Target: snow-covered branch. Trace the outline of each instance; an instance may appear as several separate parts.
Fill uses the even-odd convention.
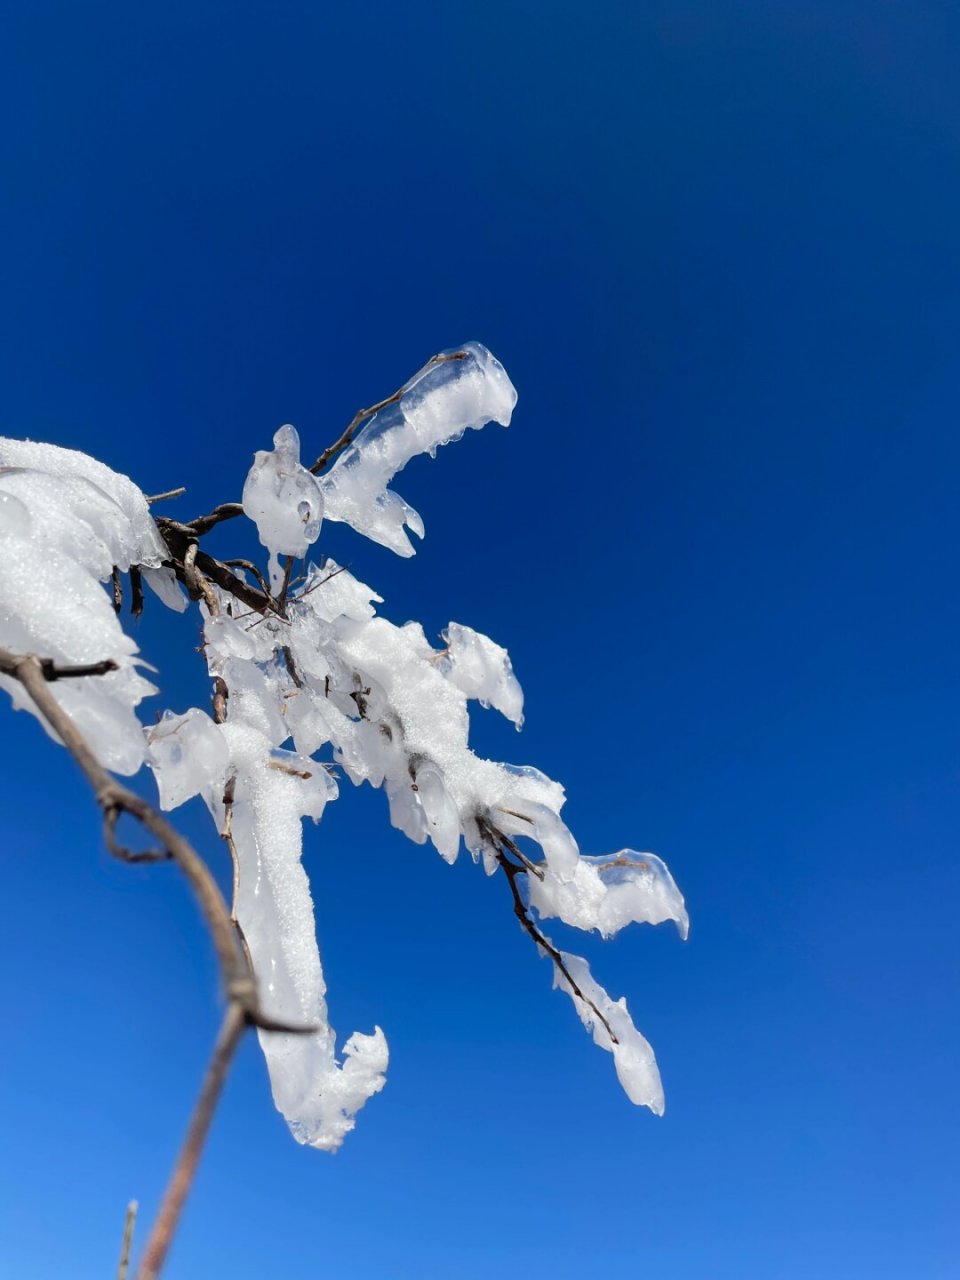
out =
[[[123,854],[114,834],[120,812],[132,813],[160,842],[159,854],[179,862],[202,903],[220,956],[230,1006],[213,1063],[226,1061],[245,1021],[258,1026],[276,1104],[299,1142],[331,1151],[339,1146],[363,1104],[384,1085],[389,1050],[381,1028],[349,1035],[340,1051],[329,1018],[310,887],[301,863],[303,820],[318,821],[339,792],[339,777],[384,790],[393,825],[452,864],[463,845],[488,874],[503,870],[515,913],[598,1045],[610,1053],[629,1099],[661,1113],[664,1099],[653,1051],[633,1025],[624,1000],[614,1001],[594,979],[585,960],[554,946],[539,924],[547,918],[609,938],[628,923],[674,921],[684,937],[688,921],[682,896],[661,859],[627,849],[601,857],[584,857],[561,817],[564,789],[536,769],[482,759],[468,747],[470,701],[494,708],[521,729],[524,697],[506,649],[462,623],[450,622],[436,648],[416,622],[398,626],[376,612],[382,598],[330,558],[317,553],[324,520],[337,520],[404,557],[415,553],[406,531],[424,535],[422,518],[390,486],[407,462],[490,422],[509,425],[517,394],[501,365],[483,346],[471,343],[433,358],[399,390],[355,416],[344,433],[307,468],[293,426],[280,427],[270,449],[257,451],[241,496],[187,522],[152,514],[150,506],[178,490],[148,500],[133,482],[80,453],[22,441],[0,440],[0,684],[69,748],[94,786],[112,851]],[[173,610],[199,605],[213,713],[192,706],[143,729],[136,708],[157,690],[141,675],[142,660],[102,585],[111,582],[115,606],[122,604],[121,572],[130,572],[133,609],[141,607],[141,579]],[[235,864],[233,906],[229,911],[205,865],[160,814],[107,772],[133,774],[145,763],[152,769],[164,811],[201,796]],[[218,560],[199,545],[210,529],[244,516],[253,522],[268,559],[265,569],[248,559]]]

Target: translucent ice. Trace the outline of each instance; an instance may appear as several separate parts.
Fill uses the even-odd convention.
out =
[[[584,1026],[591,1032],[595,1043],[613,1054],[618,1078],[629,1099],[636,1105],[646,1106],[659,1116],[664,1112],[664,1096],[659,1072],[652,1047],[634,1026],[624,997],[615,1002],[593,978],[588,964],[581,956],[560,952],[563,961],[579,993],[574,989],[558,967],[554,964],[554,985],[568,993]]]
[[[507,651],[485,636],[466,626],[451,622],[443,634],[447,652],[441,661],[441,668],[452,682],[470,698],[477,699],[485,707],[494,707],[521,729],[523,721],[523,694],[515,675]]]
[[[261,543],[275,556],[304,556],[308,548],[318,538],[323,514],[323,497],[317,480],[299,461],[300,452],[299,435],[293,426],[285,425],[274,434],[274,451],[258,451],[245,482],[242,499],[245,514],[256,524]]]
[[[156,778],[161,807],[166,810],[173,809],[199,793],[212,798],[223,794],[229,757],[223,734],[210,718],[196,707],[181,715],[165,712],[160,721],[146,731],[148,746],[146,760]]]
[[[188,601],[180,587],[173,570],[168,565],[153,568],[147,567],[142,570],[144,580],[161,601],[169,608],[177,612],[184,612],[188,606]]]
[[[542,869],[543,877],[528,876],[529,902],[542,918],[557,917],[570,925],[585,930],[595,929],[608,938],[630,923],[659,923],[674,920],[682,937],[687,938],[688,918],[683,899],[666,865],[656,855],[625,849],[617,853],[600,857],[581,856],[569,875],[559,877],[547,863]]]
[[[492,421],[508,426],[517,395],[503,367],[482,344],[470,342],[456,352],[447,352],[442,362],[429,362],[405,385],[398,399],[371,419],[321,479],[328,518],[349,523],[355,530],[405,556],[415,554],[404,527],[423,537],[423,524],[418,514],[386,486],[411,458],[425,452],[434,457],[437,447],[460,437],[467,429],[480,428]]]
[[[305,1036],[261,1031],[260,1042],[268,1064],[274,1100],[298,1142],[328,1150],[336,1150],[364,1102],[383,1087],[388,1057],[387,1043],[379,1027],[370,1035],[356,1033],[346,1041],[342,1066],[336,1059],[334,1033],[328,1021],[325,982],[318,948],[310,887],[301,864],[303,814],[319,818],[326,800],[336,795],[336,785],[321,766],[290,753],[276,753],[257,730],[237,721],[223,726],[237,780],[232,829],[239,862],[237,916],[252,957],[264,1008],[274,1018],[296,1025],[313,1025],[317,1030]]]

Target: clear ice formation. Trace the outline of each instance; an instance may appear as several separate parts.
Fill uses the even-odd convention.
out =
[[[348,523],[358,532],[406,557],[415,554],[404,527],[423,538],[425,529],[418,513],[386,486],[413,456],[427,452],[433,458],[438,447],[460,438],[467,429],[480,428],[492,421],[508,427],[518,395],[499,361],[481,344],[470,342],[428,363],[406,383],[397,399],[369,420],[320,481],[325,497],[327,518]]]
[[[288,597],[285,618],[253,613],[213,586],[214,610],[200,604],[208,669],[229,689],[228,718],[222,725],[195,707],[141,731],[133,708],[151,688],[136,671],[136,645],[124,634],[100,584],[116,565],[142,564],[161,598],[174,609],[185,606],[143,496],[133,483],[81,454],[26,442],[0,441],[0,533],[8,542],[0,563],[0,645],[73,662],[114,657],[121,669],[105,678],[52,685],[110,768],[131,773],[146,757],[166,810],[200,795],[222,830],[226,784],[232,779],[232,832],[239,868],[236,914],[252,956],[264,1008],[276,1018],[316,1027],[310,1035],[260,1033],[275,1102],[299,1142],[335,1151],[364,1102],[383,1087],[389,1049],[380,1028],[349,1036],[339,1056],[329,1018],[310,887],[301,863],[303,819],[318,821],[338,792],[333,765],[354,782],[384,789],[392,823],[418,845],[430,842],[452,864],[462,844],[490,875],[499,867],[489,832],[494,827],[527,859],[525,902],[531,920],[552,918],[608,938],[629,923],[674,921],[684,937],[688,918],[681,893],[661,859],[627,849],[604,857],[584,857],[561,817],[564,788],[535,769],[483,760],[469,749],[468,701],[496,709],[520,729],[524,698],[505,649],[469,627],[451,621],[436,649],[416,622],[397,626],[375,612],[381,597],[328,557],[309,564]],[[274,585],[281,579],[280,557],[306,557],[326,515],[405,556],[414,551],[404,531],[424,532],[419,516],[387,486],[409,460],[492,420],[507,426],[517,395],[498,361],[473,342],[426,366],[364,428],[319,481],[300,464],[297,432],[288,425],[276,432],[273,450],[257,452],[244,487],[243,505],[268,552]],[[612,1053],[619,1080],[631,1101],[662,1113],[663,1095],[653,1050],[633,1025],[624,1000],[611,1000],[580,956],[560,952],[553,983],[566,991],[596,1044]],[[16,702],[22,702],[16,681],[2,681]]]
[[[300,437],[292,425],[284,425],[274,434],[274,450],[257,452],[245,483],[242,498],[244,512],[256,525],[261,543],[271,551],[270,574],[274,590],[278,589],[282,576],[279,570],[279,556],[302,558],[319,536],[324,510],[324,501],[319,482],[300,462]]]

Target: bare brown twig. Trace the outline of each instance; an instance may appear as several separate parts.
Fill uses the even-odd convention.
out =
[[[187,523],[196,538],[207,532],[218,524],[243,514],[243,508],[241,503],[233,502],[226,502],[220,504],[209,513]]]
[[[193,564],[207,579],[245,604],[253,611],[260,614],[276,612],[276,603],[268,592],[262,591],[246,582],[231,570],[226,563],[220,561],[198,549],[193,558]],[[191,545],[195,545],[200,534],[205,531],[164,517],[159,517],[156,523],[170,554],[170,562],[179,580],[193,590],[187,576],[184,561]],[[236,515],[242,511],[238,504],[223,504],[237,507]]]
[[[206,577],[196,565],[196,561],[199,549],[198,543],[194,541],[189,544],[183,560],[183,571],[192,594],[203,598],[211,616],[217,616],[220,612],[219,602]]]
[[[131,1200],[127,1207],[125,1218],[121,1249],[117,1272],[117,1280],[126,1280],[128,1269],[133,1232],[139,1205],[136,1200]]]
[[[155,1280],[160,1275],[198,1166],[216,1107],[232,1061],[247,1024],[243,1010],[237,1002],[231,1001],[227,1006],[221,1026],[172,1176],[149,1238],[137,1275],[138,1280]]]
[[[265,596],[271,599],[271,593],[265,577],[260,569],[252,562],[243,558],[233,558],[222,562],[229,567],[238,567],[242,568],[253,575],[257,580]]]
[[[138,618],[142,613],[144,600],[142,575],[141,568],[137,565],[132,564],[129,569],[129,574],[131,590],[131,613]]]
[[[186,486],[181,486],[176,488],[153,495],[146,496],[146,500],[148,504],[152,505],[161,501],[174,499],[183,495],[186,491]]]

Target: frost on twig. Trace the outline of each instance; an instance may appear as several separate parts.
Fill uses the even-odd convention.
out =
[[[297,431],[285,425],[253,460],[240,503],[225,503],[191,522],[151,518],[147,501],[133,483],[82,455],[17,441],[0,442],[0,524],[9,548],[0,559],[0,643],[68,665],[110,661],[96,688],[58,679],[52,687],[86,730],[102,762],[132,773],[146,756],[166,810],[200,794],[236,857],[234,918],[253,964],[265,1020],[313,1028],[307,1035],[260,1032],[275,1101],[299,1142],[336,1150],[362,1104],[383,1086],[388,1054],[383,1032],[353,1033],[339,1052],[329,1020],[309,882],[301,864],[303,820],[318,821],[339,790],[331,766],[354,784],[384,790],[392,823],[417,844],[431,843],[448,863],[465,847],[487,873],[506,872],[518,921],[554,967],[555,985],[566,991],[596,1044],[612,1053],[619,1078],[630,1100],[660,1113],[664,1100],[653,1052],[630,1020],[625,1001],[610,999],[582,958],[554,947],[538,923],[549,918],[609,937],[629,923],[674,921],[684,937],[688,918],[681,893],[661,859],[628,849],[603,857],[584,857],[561,816],[564,789],[536,769],[481,759],[469,748],[469,702],[496,709],[520,729],[524,697],[505,648],[463,624],[451,622],[436,647],[416,622],[398,626],[377,612],[381,597],[330,558],[313,550],[322,543],[323,519],[339,521],[402,555],[414,554],[407,530],[423,535],[421,517],[388,486],[410,460],[489,422],[509,424],[517,395],[501,365],[483,346],[472,343],[437,356],[397,392],[359,415],[309,470],[301,464]],[[213,716],[197,708],[165,716],[143,734],[134,709],[153,688],[138,674],[136,645],[124,633],[101,585],[115,570],[139,569],[172,608],[185,605],[179,582],[199,605],[209,674],[214,680]],[[217,561],[199,546],[208,530],[243,513],[251,519],[269,556],[268,574],[250,560]],[[0,673],[0,680],[17,698],[17,681]]]

